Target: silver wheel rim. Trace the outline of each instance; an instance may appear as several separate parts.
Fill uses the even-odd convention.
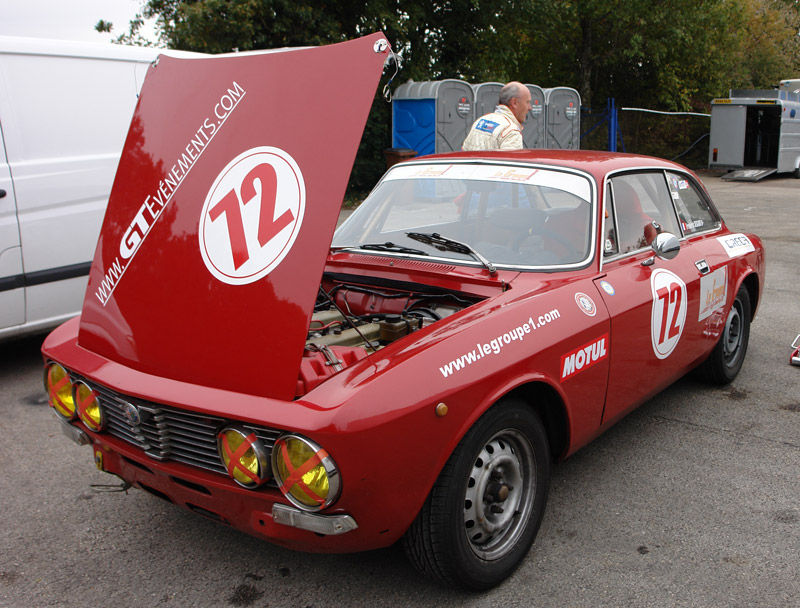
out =
[[[535,458],[532,446],[526,436],[515,429],[506,429],[497,433],[482,447],[475,460],[469,475],[464,503],[464,531],[470,547],[479,558],[486,560],[496,560],[508,553],[515,545],[523,533],[532,511],[535,488]]]
[[[731,365],[738,355],[742,339],[742,316],[741,305],[739,301],[735,300],[728,317],[726,321],[723,337],[723,354],[727,363]]]

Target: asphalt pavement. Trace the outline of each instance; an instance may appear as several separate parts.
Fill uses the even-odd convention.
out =
[[[446,606],[637,607],[784,607],[800,605],[800,367],[789,366],[790,343],[800,331],[800,180],[780,177],[757,183],[727,183],[714,176],[703,177],[731,229],[759,234],[767,247],[767,286],[752,330],[748,355],[739,377],[728,387],[712,388],[687,377],[651,400],[570,459],[554,467],[549,503],[535,546],[517,573],[496,589],[482,594],[464,594],[436,586],[413,571],[399,548],[349,555],[308,555],[282,549],[177,508],[142,491],[110,492],[114,487],[92,488],[93,484],[114,484],[116,479],[95,470],[90,448],[77,446],[63,435],[42,389],[41,335],[0,345],[0,506],[0,607],[163,606],[228,607]]]

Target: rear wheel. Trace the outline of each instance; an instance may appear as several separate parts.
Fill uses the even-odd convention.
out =
[[[751,313],[751,308],[748,290],[743,284],[739,289],[729,312],[721,337],[707,360],[700,365],[697,370],[700,377],[711,383],[721,385],[730,383],[738,374],[742,366],[748,348]]]
[[[541,422],[530,406],[519,400],[507,400],[496,405],[480,418],[455,449],[439,477],[419,514],[405,535],[403,543],[407,554],[416,567],[428,576],[452,586],[473,590],[487,589],[500,583],[514,571],[525,557],[537,533],[546,505],[550,459],[547,437]]]

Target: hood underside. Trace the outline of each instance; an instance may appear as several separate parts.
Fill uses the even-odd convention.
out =
[[[357,40],[318,48],[188,59],[161,56],[148,72],[122,154],[92,266],[79,331],[80,346],[147,373],[192,383],[281,399],[292,399],[322,272],[350,172],[388,50],[381,33]]]

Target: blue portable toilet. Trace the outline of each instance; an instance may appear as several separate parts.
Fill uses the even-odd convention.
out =
[[[474,94],[471,86],[464,81],[453,79],[439,81],[417,82],[410,81],[398,87],[393,94],[392,131],[392,144],[394,148],[411,149],[422,155],[436,153],[459,151],[469,129],[474,121]]]

